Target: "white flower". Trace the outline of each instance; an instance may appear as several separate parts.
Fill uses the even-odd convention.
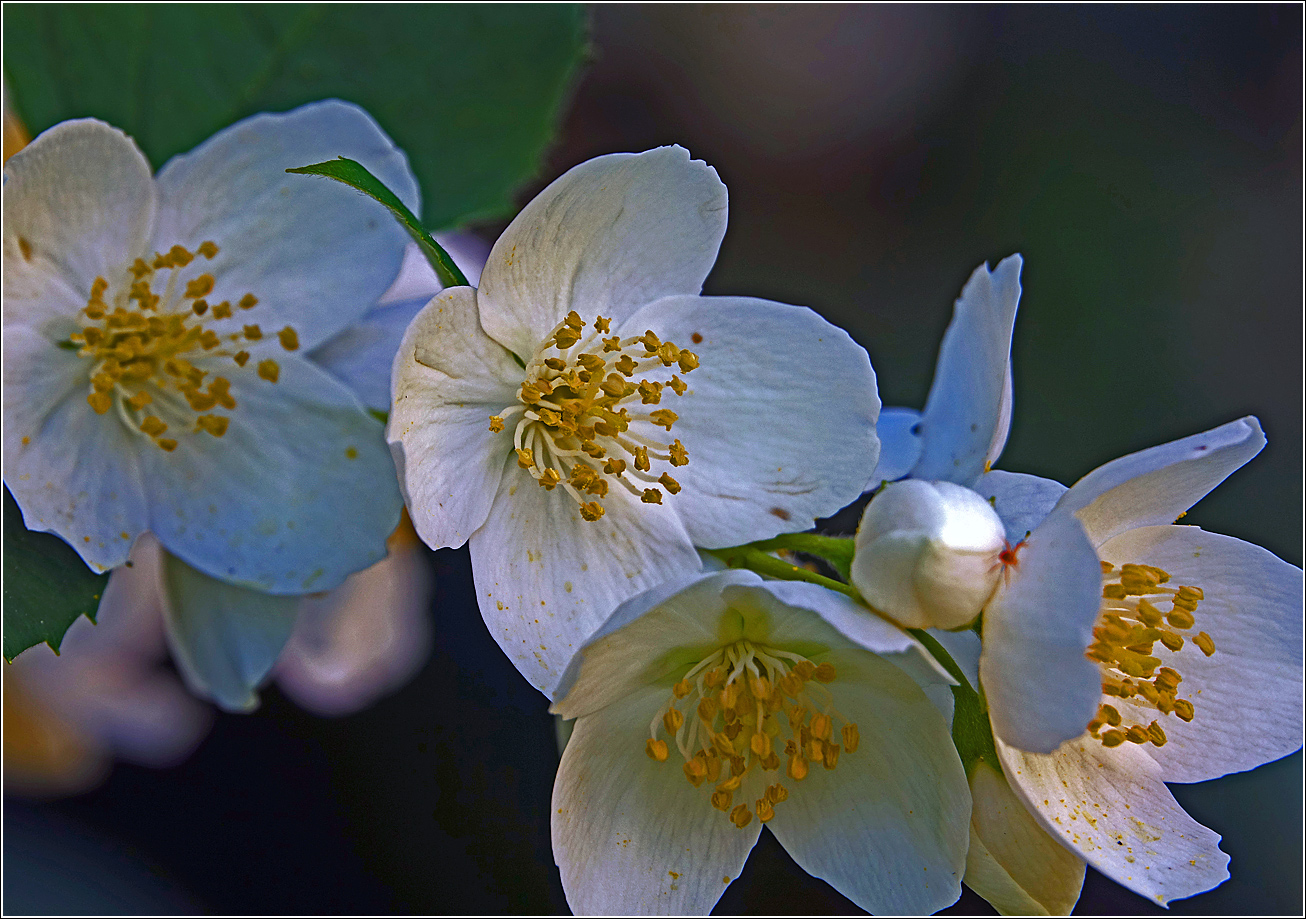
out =
[[[1095,470],[1066,491],[1055,482],[1008,474],[989,480],[999,514],[1010,506],[1036,516],[1058,492],[1052,515],[1072,513],[1084,526],[1103,563],[1100,611],[1088,650],[1095,672],[1098,708],[1087,732],[1047,754],[1026,753],[1002,741],[999,717],[1022,718],[1020,710],[1000,712],[989,697],[999,758],[1013,790],[1043,827],[1104,874],[1159,903],[1209,890],[1227,878],[1227,858],[1217,847],[1219,837],[1184,813],[1163,783],[1199,782],[1262,765],[1300,748],[1302,740],[1302,571],[1252,543],[1170,523],[1263,448],[1265,441],[1258,422],[1250,416],[1212,430],[1118,459]],[[981,674],[1008,665],[1003,659],[981,657]]]
[[[456,287],[437,296],[410,326],[394,366],[394,407],[388,430],[416,531],[434,548],[469,543],[479,604],[492,634],[524,676],[551,695],[572,655],[618,603],[669,578],[701,569],[694,546],[724,547],[801,529],[854,499],[866,485],[877,456],[875,379],[864,350],[809,310],[751,298],[699,296],[725,230],[726,193],[714,170],[673,146],[638,155],[614,154],[580,164],[548,187],[517,216],[492,249],[478,289]]]
[[[165,165],[156,178],[134,142],[112,127],[90,119],[57,124],[12,158],[4,169],[4,476],[31,529],[51,531],[66,539],[95,571],[122,565],[139,534],[152,531],[169,552],[213,577],[281,595],[328,589],[384,555],[384,541],[399,519],[400,499],[379,425],[349,388],[319,367],[310,352],[365,315],[396,275],[404,251],[403,232],[379,215],[373,203],[328,184],[285,174],[285,168],[345,154],[361,161],[415,207],[417,190],[403,156],[364,111],[330,100],[280,115],[262,115],[240,122]]]
[[[707,913],[733,878],[738,876],[765,823],[800,866],[873,913],[929,913],[955,902],[965,858],[970,795],[944,719],[911,677],[888,660],[921,670],[921,679],[940,679],[924,665],[916,641],[840,594],[803,582],[764,582],[751,572],[733,571],[680,578],[630,600],[618,608],[571,664],[552,712],[577,721],[560,763],[551,806],[553,845],[569,904],[576,913]]]

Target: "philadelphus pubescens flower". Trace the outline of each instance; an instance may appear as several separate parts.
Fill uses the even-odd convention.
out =
[[[867,484],[879,450],[874,427],[880,406],[868,357],[845,333],[806,309],[752,298],[699,296],[726,228],[726,190],[712,169],[676,146],[638,154],[611,154],[578,165],[545,189],[517,216],[493,247],[478,286],[441,292],[414,320],[394,361],[394,406],[388,430],[416,531],[434,548],[469,543],[478,599],[489,630],[525,677],[550,696],[576,650],[617,604],[643,590],[702,566],[694,547],[724,547],[802,529],[854,499]]]
[[[552,843],[569,904],[576,913],[706,914],[741,870],[765,823],[801,867],[873,913],[931,913],[956,901],[965,858],[970,794],[944,718],[915,681],[891,661],[901,663],[923,681],[947,679],[931,670],[915,640],[841,595],[810,583],[765,581],[749,571],[728,571],[680,578],[629,600],[615,611],[571,663],[552,711],[577,721],[560,763],[552,800]]]
[[[1123,885],[1160,903],[1208,890],[1226,879],[1228,857],[1216,847],[1220,837],[1185,814],[1163,783],[1198,782],[1259,766],[1300,748],[1302,741],[1302,571],[1259,547],[1237,539],[1170,523],[1261,450],[1266,442],[1256,418],[1247,417],[1212,430],[1127,456],[1098,468],[1069,489],[1034,477],[994,473],[989,485],[999,513],[1037,517],[1055,500],[1050,516],[1071,513],[1081,522],[1101,559],[1100,608],[1087,649],[1098,707],[1085,732],[1048,754],[1029,753],[1003,741],[999,719],[1021,720],[1023,712],[989,698],[999,758],[1010,787],[1044,828],[1090,864]],[[1009,643],[996,652],[988,643],[988,624],[980,672],[1011,665]],[[1043,616],[1055,619],[1060,610],[1049,604]]]
[[[404,233],[376,216],[373,203],[336,187],[285,174],[285,168],[344,154],[360,160],[415,207],[416,187],[403,155],[367,114],[346,102],[326,101],[282,115],[261,115],[238,123],[164,166],[156,178],[133,140],[104,123],[89,119],[58,124],[13,157],[4,168],[4,476],[30,528],[58,533],[97,571],[121,565],[139,534],[152,531],[167,551],[213,578],[279,594],[326,590],[382,556],[402,507],[380,426],[350,389],[314,362],[312,351],[367,313],[397,274],[404,249]]]

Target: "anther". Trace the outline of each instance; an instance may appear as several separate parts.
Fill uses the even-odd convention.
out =
[[[285,326],[278,334],[280,342],[283,348],[288,351],[293,351],[299,349],[299,342],[296,331],[291,326]]]
[[[667,743],[663,740],[649,738],[646,743],[646,752],[648,756],[658,762],[664,762],[668,759],[669,753]]]
[[[279,367],[277,363],[270,359],[260,361],[257,367],[257,373],[259,377],[273,383],[277,382],[279,378]]]

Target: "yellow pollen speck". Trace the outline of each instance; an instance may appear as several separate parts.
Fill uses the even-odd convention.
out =
[[[202,415],[196,418],[197,430],[205,431],[216,437],[221,437],[226,433],[229,423],[229,419],[223,416],[211,415]]]
[[[344,451],[347,458],[351,459],[355,459],[359,456],[358,451],[354,446],[349,446]]]
[[[277,333],[282,347],[286,350],[291,351],[299,349],[299,342],[296,331],[291,326],[287,326]]]
[[[204,297],[211,293],[214,287],[215,281],[212,275],[206,274],[202,274],[191,281],[187,282],[184,296],[189,299]]]
[[[27,436],[23,436],[21,440],[23,445],[27,445],[31,443],[31,439]]]
[[[259,377],[273,383],[277,382],[279,378],[279,367],[277,363],[270,359],[260,361],[257,367],[257,373]]]

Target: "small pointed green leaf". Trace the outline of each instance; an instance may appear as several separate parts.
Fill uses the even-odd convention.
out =
[[[359,163],[342,156],[332,161],[287,169],[287,173],[321,176],[336,180],[366,194],[386,207],[419,246],[444,287],[469,286],[469,282],[448,254],[421,225],[417,218],[391,190]]]
[[[3,502],[3,655],[10,662],[22,651],[44,642],[57,652],[67,630],[79,616],[85,615],[93,621],[109,575],[95,575],[67,543],[54,535],[26,530],[20,510],[6,486]]]

